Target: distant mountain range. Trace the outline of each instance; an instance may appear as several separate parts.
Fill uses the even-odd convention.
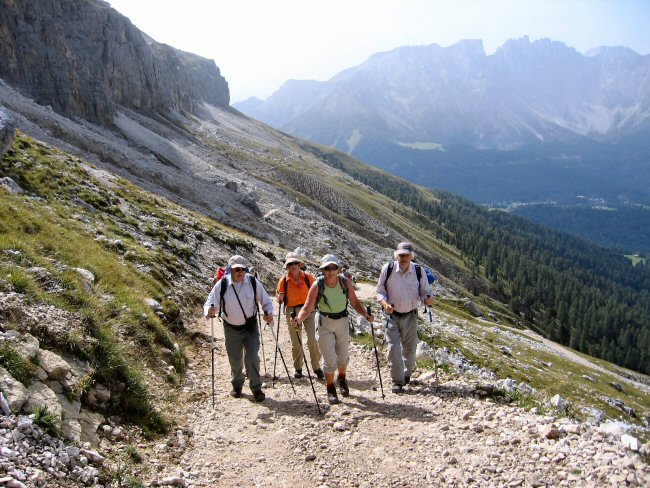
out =
[[[365,63],[341,72],[326,82],[290,80],[266,100],[251,99],[233,105],[236,109],[289,133],[335,147],[379,167],[428,186],[450,190],[480,202],[562,200],[585,194],[615,200],[650,201],[650,191],[645,184],[650,178],[650,55],[642,56],[625,47],[601,47],[582,54],[560,42],[545,39],[532,42],[526,37],[508,42],[488,57],[480,40],[466,40],[446,48],[435,45],[400,48],[371,56]]]

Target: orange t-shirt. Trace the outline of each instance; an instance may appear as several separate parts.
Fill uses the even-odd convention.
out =
[[[286,294],[285,298],[287,307],[291,307],[304,304],[306,301],[310,285],[314,283],[315,278],[310,273],[301,271],[297,283],[288,275],[281,277],[276,288],[276,296],[281,293],[285,293],[285,280],[287,280]],[[308,287],[305,277],[309,283]]]

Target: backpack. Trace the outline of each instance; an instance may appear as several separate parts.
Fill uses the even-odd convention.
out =
[[[220,307],[218,317],[221,318],[222,312],[226,314],[224,297],[227,290],[228,281],[225,277],[221,280],[220,291]],[[251,284],[253,289],[255,302],[257,304],[256,294],[257,282],[257,278],[247,272],[246,275],[251,277]]]
[[[287,303],[288,282],[288,275],[285,275],[284,280],[284,290],[283,288],[284,296],[284,300],[285,308]],[[309,282],[309,278],[305,272],[301,270],[301,273],[303,276],[307,285],[308,289],[311,287],[312,283]]]
[[[321,298],[325,298],[325,302],[327,305],[327,299],[324,295],[325,284],[324,281],[325,278],[322,274],[317,277],[318,293],[316,301],[316,305],[318,308],[318,304]],[[349,303],[349,295],[347,283],[347,278],[342,274],[338,274],[339,283],[344,292],[346,299],[346,311]]]
[[[430,284],[434,283],[436,279],[435,275],[427,268],[422,266],[418,263],[414,263],[416,275],[418,283],[420,283],[422,275],[422,269],[424,269],[425,274],[427,278],[427,282]],[[391,274],[392,274],[394,265],[394,260],[388,263],[387,273],[386,271],[386,277],[384,281],[384,289],[386,289],[386,285]]]
[[[436,277],[429,269],[425,267],[424,269],[427,279],[427,280],[430,285],[434,283],[436,281]]]
[[[212,286],[213,286],[225,275],[230,274],[230,268],[228,265],[226,268],[220,267],[218,267],[213,280]]]

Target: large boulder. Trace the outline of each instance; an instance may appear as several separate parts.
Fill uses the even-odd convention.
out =
[[[464,304],[466,309],[473,315],[476,317],[483,317],[483,313],[475,303],[468,299],[467,299]]]

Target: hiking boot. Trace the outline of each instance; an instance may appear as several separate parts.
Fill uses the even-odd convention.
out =
[[[404,390],[402,385],[395,384],[392,388],[392,393],[396,394],[400,394],[404,393]]]
[[[411,380],[410,381],[410,376],[406,375],[408,376],[405,376],[405,379],[404,384],[406,385],[410,384]]]
[[[318,379],[323,380],[325,377],[324,373],[321,368],[314,370],[314,374],[316,375]]]
[[[230,392],[230,396],[231,396],[234,398],[240,398],[242,393],[242,389],[240,388],[232,388],[234,389]]]
[[[345,376],[341,377],[340,375],[337,380],[338,382],[339,388],[343,397],[348,397],[349,395],[349,389]]]
[[[338,398],[336,390],[334,384],[332,384],[327,386],[328,400],[329,404],[337,404],[341,402]]]
[[[304,376],[301,369],[297,369],[294,374],[294,378],[299,379],[303,378]]]
[[[261,390],[256,390],[251,393],[253,393],[254,401],[259,402],[261,402],[265,400],[265,395],[263,391]]]

